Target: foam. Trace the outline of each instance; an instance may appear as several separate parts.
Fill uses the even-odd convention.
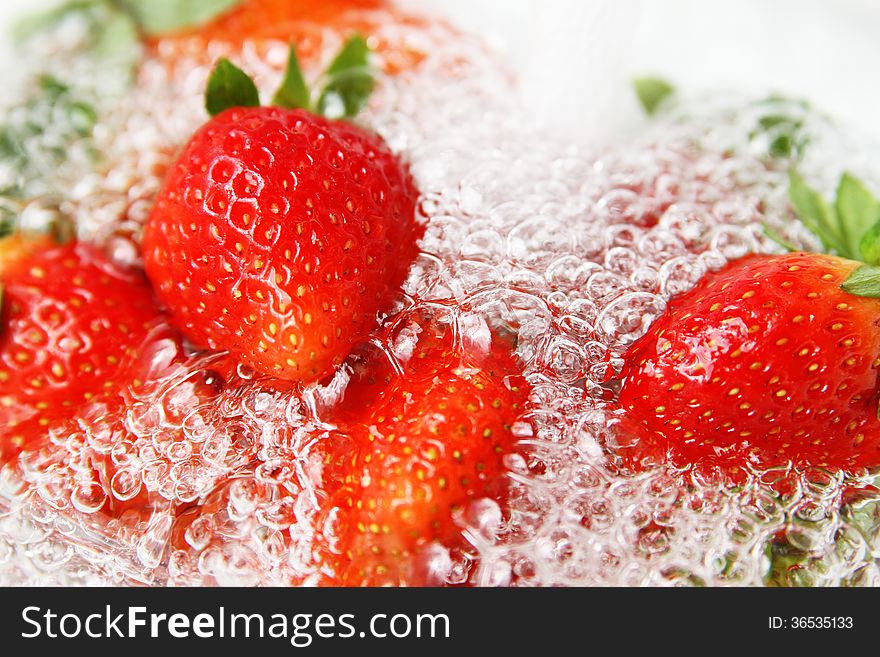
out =
[[[480,499],[460,517],[472,549],[451,553],[434,545],[422,555],[437,581],[501,585],[760,585],[768,568],[767,542],[776,535],[810,555],[809,584],[878,584],[878,533],[839,509],[844,487],[862,489],[866,504],[877,500],[867,479],[820,472],[754,472],[739,492],[729,491],[708,472],[668,473],[664,469],[623,477],[606,458],[615,441],[613,404],[624,351],[662,311],[669,297],[692,287],[702,274],[750,251],[775,251],[762,229],[765,221],[794,243],[810,246],[815,242],[788,214],[784,165],[769,159],[766,138],[748,136],[767,108],[760,96],[726,95],[686,98],[633,139],[596,147],[546,134],[526,109],[513,75],[477,40],[439,26],[413,37],[430,44],[430,56],[418,70],[383,80],[361,121],[378,132],[409,163],[423,193],[419,209],[428,231],[406,287],[408,306],[441,308],[475,346],[485,343],[488,326],[504,326],[518,336],[518,352],[533,388],[530,412],[513,426],[527,453],[507,459],[514,490],[508,506]],[[205,398],[195,382],[211,376],[214,356],[192,353],[177,365],[159,350],[152,382],[129,403],[123,434],[80,425],[53,437],[53,449],[25,456],[20,467],[3,469],[0,502],[0,580],[5,584],[312,584],[323,568],[312,550],[322,493],[315,444],[326,427],[321,412],[336,401],[349,376],[344,368],[328,387],[281,393],[243,367],[229,385]],[[116,260],[137,264],[141,228],[173,154],[204,119],[201,95],[211,63],[220,54],[232,55],[266,93],[279,82],[287,48],[281,43],[248,44],[236,54],[218,44],[171,61],[162,49],[143,62],[135,89],[102,115],[93,140],[103,160],[52,173],[55,187],[66,191],[61,207],[76,218],[80,237],[102,244]],[[811,140],[800,170],[827,193],[844,167],[877,181],[878,163],[849,134],[802,105],[781,101],[773,109],[802,117]],[[146,494],[153,511],[108,520],[97,511],[108,497],[120,501]],[[403,329],[373,342],[404,361],[415,336]],[[110,457],[117,471],[109,483],[98,480],[83,463],[86,455]],[[781,497],[767,484],[780,476],[792,479],[794,491]],[[172,507],[192,521],[175,537]],[[686,488],[673,483],[672,474],[686,479]]]

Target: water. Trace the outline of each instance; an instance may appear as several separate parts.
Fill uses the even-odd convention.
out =
[[[771,566],[767,547],[772,538],[799,559],[789,578],[797,583],[880,585],[880,537],[873,505],[880,500],[867,475],[849,478],[818,470],[753,472],[739,489],[731,490],[711,472],[655,472],[622,476],[613,464],[615,407],[622,353],[664,309],[667,299],[693,286],[702,274],[750,251],[775,251],[762,229],[765,222],[796,243],[815,247],[813,238],[791,219],[786,201],[786,160],[768,156],[772,135],[753,134],[762,116],[780,112],[802,121],[807,142],[799,169],[827,193],[845,167],[869,181],[880,180],[878,163],[850,132],[795,102],[764,101],[764,92],[687,97],[633,137],[598,146],[547,134],[523,104],[516,78],[480,40],[439,26],[401,35],[423,45],[430,55],[417,70],[383,80],[362,120],[408,161],[422,192],[419,212],[428,229],[400,304],[373,341],[380,349],[406,350],[408,312],[441,312],[475,343],[485,338],[486,326],[504,326],[518,337],[517,351],[533,389],[529,412],[516,426],[526,456],[509,459],[513,491],[507,505],[481,499],[462,516],[471,548],[461,553],[432,548],[426,556],[448,582],[487,585],[761,585]],[[215,375],[216,355],[180,352],[174,344],[161,343],[144,356],[154,364],[145,387],[126,393],[121,414],[97,404],[86,412],[93,421],[72,424],[53,435],[47,448],[0,472],[0,582],[7,584],[313,584],[320,580],[321,565],[312,550],[321,495],[317,457],[326,409],[335,403],[348,380],[345,369],[326,387],[282,392],[243,367],[224,387]],[[140,231],[173,153],[205,119],[201,95],[213,60],[225,54],[253,74],[265,98],[279,82],[288,47],[282,43],[249,43],[238,53],[215,43],[205,51],[149,53],[138,75],[136,88],[101,111],[92,144],[101,157],[75,157],[73,164],[44,172],[56,208],[76,218],[80,238],[98,242],[120,262],[137,263]],[[843,493],[860,501],[840,510]],[[35,45],[44,57],[56,46]],[[109,499],[116,517],[101,512]],[[327,53],[339,43],[328,34]]]

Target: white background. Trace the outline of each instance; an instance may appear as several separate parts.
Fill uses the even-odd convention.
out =
[[[657,73],[687,88],[739,87],[778,91],[808,98],[821,108],[880,138],[880,0],[402,0],[411,5],[445,13],[465,27],[479,31],[508,52],[512,65],[520,72],[528,99],[537,114],[560,128],[587,138],[626,124],[637,112],[626,81],[635,73]],[[50,4],[51,0],[0,0],[0,27],[16,14]],[[0,41],[2,64],[10,64],[7,37]]]

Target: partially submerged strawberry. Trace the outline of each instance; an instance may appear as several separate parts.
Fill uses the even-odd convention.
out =
[[[783,256],[751,255],[705,277],[694,289],[671,302],[663,316],[626,353],[625,381],[619,399],[625,415],[618,437],[617,455],[636,468],[667,461],[678,467],[704,463],[730,464],[760,469],[788,465],[852,470],[880,467],[880,421],[878,415],[880,360],[880,271],[877,266],[880,253],[880,206],[863,185],[847,174],[841,180],[835,208],[828,205],[794,172],[791,178],[791,201],[805,224],[816,232],[829,250],[846,257],[794,252]]]
[[[417,192],[409,173],[379,137],[345,121],[325,119],[304,107],[349,117],[359,109],[373,85],[365,71],[367,47],[361,38],[349,42],[328,70],[328,84],[314,103],[304,82],[293,50],[287,76],[274,101],[284,107],[259,107],[256,89],[246,75],[222,59],[209,84],[207,106],[215,116],[196,133],[171,171],[145,229],[143,244],[146,270],[177,325],[196,346],[229,351],[233,357],[263,373],[283,379],[310,382],[330,373],[375,325],[377,314],[390,308],[417,252],[416,241],[422,230],[414,220]]]
[[[0,339],[0,462],[6,462],[40,438],[46,436],[53,423],[73,415],[77,409],[108,389],[127,385],[138,376],[133,365],[137,353],[162,324],[158,310],[154,306],[150,287],[142,274],[113,265],[89,245],[74,243],[54,247],[46,238],[29,238],[18,235],[0,241],[0,277],[3,287]]]
[[[484,346],[460,344],[453,332],[425,323],[413,351],[399,373],[386,362],[373,358],[349,385],[336,419],[340,429],[320,445],[324,453],[324,485],[332,493],[325,512],[323,556],[329,571],[328,583],[350,586],[406,585],[414,586],[443,584],[445,574],[432,567],[430,554],[465,548],[460,516],[472,502],[488,497],[503,503],[507,482],[504,456],[516,451],[517,436],[514,428],[524,412],[530,390],[508,343],[496,335]]]
[[[250,0],[244,0],[206,23],[163,34],[156,41],[159,51],[165,56],[205,49],[205,42],[227,43],[239,47],[247,40],[258,43],[272,40],[298,44],[300,57],[307,62],[315,61],[327,46],[329,38],[347,38],[354,34],[363,34],[370,39],[379,55],[383,71],[394,74],[417,66],[425,57],[424,44],[409,37],[408,28],[425,32],[428,24],[427,20],[404,10],[387,0]]]

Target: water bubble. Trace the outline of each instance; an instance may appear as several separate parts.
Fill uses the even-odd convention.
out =
[[[72,492],[70,497],[72,506],[78,511],[89,514],[94,513],[100,510],[106,501],[107,497],[106,493],[101,485],[96,482],[86,482],[76,486]]]

